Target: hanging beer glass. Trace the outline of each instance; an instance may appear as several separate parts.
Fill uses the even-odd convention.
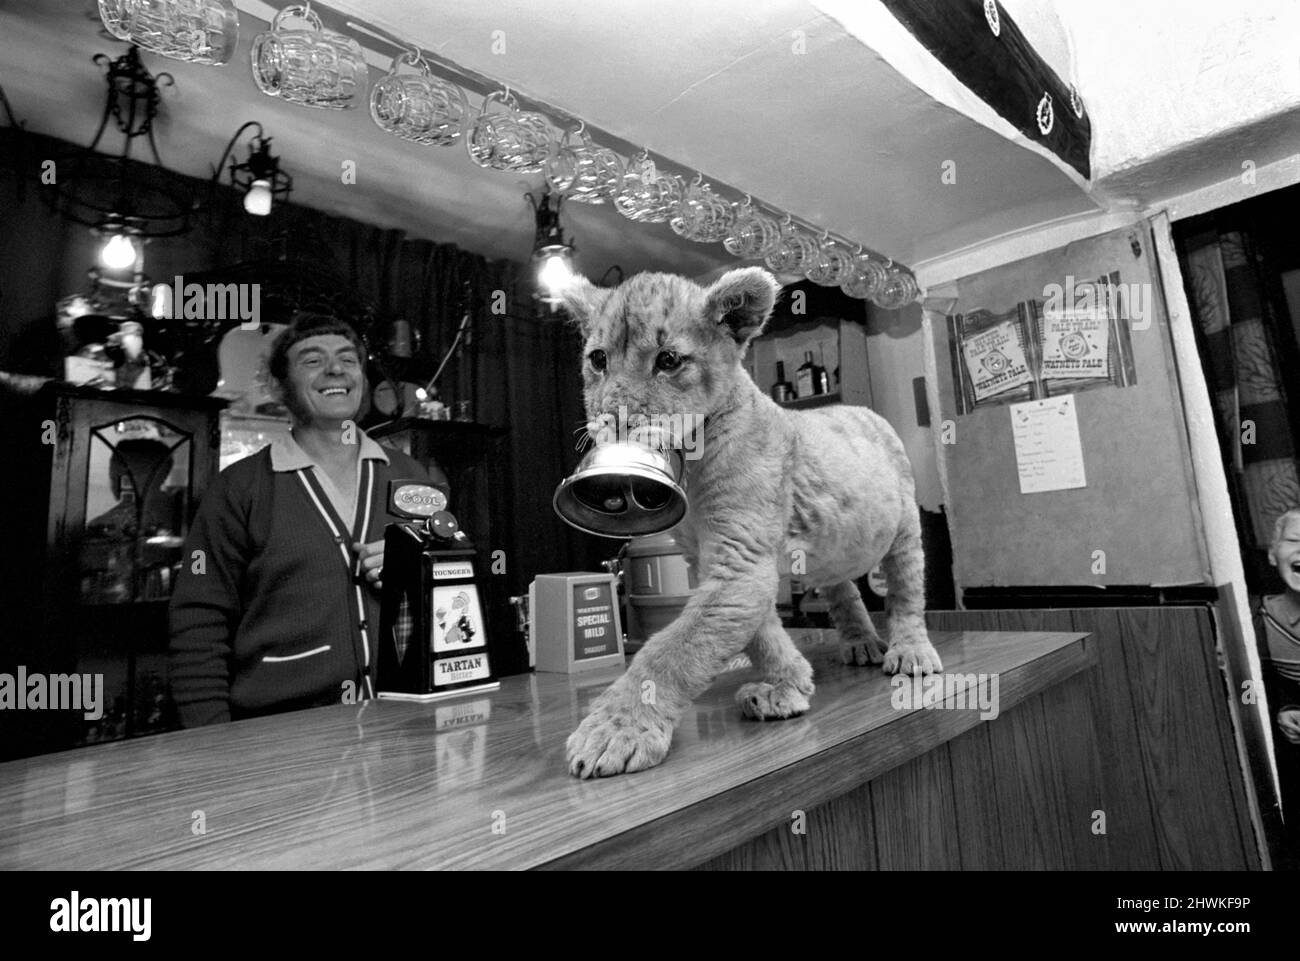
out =
[[[919,287],[911,273],[895,265],[889,268],[884,283],[871,299],[873,303],[884,309],[899,309],[913,302],[919,294]]]
[[[858,299],[870,299],[884,284],[888,274],[883,264],[864,252],[859,247],[854,256],[851,275],[841,285],[842,291],[848,296]]]
[[[853,254],[826,234],[818,243],[811,261],[806,264],[804,270],[806,278],[821,286],[839,286],[852,275],[853,267]]]
[[[616,210],[625,217],[635,222],[662,223],[667,221],[672,215],[684,192],[684,185],[679,177],[659,173],[653,160],[645,150],[638,157],[629,162],[613,201]]]
[[[669,220],[669,227],[680,236],[698,242],[716,242],[722,240],[731,228],[733,213],[731,206],[715,194],[707,183],[703,182],[702,175],[697,174],[696,180],[689,185]]]
[[[546,164],[552,145],[551,131],[548,120],[539,113],[522,111],[508,89],[489,94],[484,100],[480,111],[470,124],[465,141],[470,158],[481,167],[527,173],[540,172]],[[489,112],[493,103],[501,103],[506,112]]]
[[[463,90],[455,84],[432,75],[429,65],[418,51],[413,50],[395,59],[388,75],[376,82],[370,92],[370,108],[372,119],[384,131],[405,140],[424,145],[450,146],[461,137],[469,109]],[[399,74],[403,64],[417,67],[418,74]]]
[[[269,31],[259,34],[254,40],[251,56],[254,80],[262,93],[305,106],[329,109],[346,109],[354,106],[367,87],[368,69],[360,46],[352,39],[324,28],[319,18],[309,4],[286,6],[274,18]],[[306,23],[306,28],[287,29],[285,24],[295,18]]]
[[[724,248],[734,256],[744,259],[761,259],[774,251],[781,240],[781,228],[775,219],[762,213],[759,209],[753,206],[748,194],[744,202],[737,206],[731,228],[723,241]]]
[[[208,65],[226,64],[234,54],[238,39],[238,12],[233,0],[99,0],[98,7],[103,25],[112,36],[135,44],[141,48],[171,59]]]
[[[571,135],[580,138],[577,143],[570,143],[571,132],[566,132],[558,149],[546,166],[547,180],[552,189],[574,201],[591,204],[602,204],[613,199],[621,185],[624,171],[621,159],[614,151],[595,145],[585,130],[585,124],[581,124]]]
[[[788,215],[782,229],[781,238],[774,250],[764,260],[769,269],[779,274],[801,274],[816,254],[817,240],[792,223],[792,219]]]

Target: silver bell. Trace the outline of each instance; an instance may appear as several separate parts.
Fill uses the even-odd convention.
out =
[[[686,513],[688,503],[682,484],[685,459],[678,450],[659,450],[628,442],[598,444],[585,455],[575,472],[557,487],[553,500],[554,509],[565,522],[582,531],[601,536],[623,538],[658,533],[674,527]]]

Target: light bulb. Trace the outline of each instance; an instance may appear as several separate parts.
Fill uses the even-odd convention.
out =
[[[249,214],[259,216],[267,216],[271,213],[273,199],[270,181],[263,179],[252,181],[247,192],[244,197],[243,204],[245,209]]]
[[[134,266],[137,258],[137,252],[134,244],[128,236],[121,234],[115,234],[105,243],[100,253],[100,262],[106,268],[113,270],[122,270]]]
[[[573,273],[565,257],[558,255],[550,255],[544,262],[538,274],[539,283],[548,292],[557,293],[563,290],[573,280]]]

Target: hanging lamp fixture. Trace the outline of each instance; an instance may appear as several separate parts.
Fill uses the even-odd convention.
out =
[[[88,147],[54,157],[53,182],[41,193],[63,218],[89,227],[105,241],[100,253],[101,264],[110,269],[122,269],[127,265],[128,252],[152,238],[176,236],[188,232],[197,204],[189,183],[163,166],[154,138],[154,125],[160,102],[160,85],[172,85],[175,79],[168,73],[152,74],[140,60],[138,48],[133,46],[115,60],[102,53],[92,59],[106,70],[107,95],[100,124]],[[117,153],[100,151],[109,141],[110,120],[122,140]],[[137,142],[143,142],[148,151],[142,160],[131,157]]]
[[[549,306],[554,313],[563,304],[563,291],[572,281],[574,276],[573,263],[574,246],[564,238],[559,218],[560,207],[564,197],[546,189],[539,202],[530,191],[524,195],[534,209],[536,225],[535,241],[530,263],[536,282],[535,299]]]

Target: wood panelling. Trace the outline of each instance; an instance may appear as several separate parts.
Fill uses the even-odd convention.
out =
[[[1105,782],[1101,774],[1106,765],[1098,747],[1097,725],[1094,721],[1090,691],[1093,680],[1091,676],[1081,676],[1069,680],[1047,691],[1038,699],[1046,721],[1047,770],[1051,771],[1060,799],[1061,832],[1068,858],[1076,869],[1101,870],[1112,868],[1112,846],[1108,822],[1097,819],[1096,811],[1106,815]],[[1094,825],[1105,828],[1105,833],[1095,833]]]
[[[1222,684],[1214,684],[1205,661],[1214,651],[1206,608],[1159,608],[1119,611],[1119,631],[1131,688],[1135,719],[1152,806],[1161,866],[1166,869],[1241,869],[1249,865],[1241,836],[1232,780],[1241,778],[1235,756],[1226,756],[1218,733],[1219,713],[1226,715]]]
[[[1201,607],[933,612],[926,616],[932,630],[1088,631],[1087,647],[1096,667],[1053,685],[922,756],[881,775],[809,814],[810,830],[836,830],[840,824],[861,825],[854,807],[871,811],[874,851],[859,850],[866,839],[859,826],[843,844],[809,838],[801,859],[771,855],[791,847],[773,831],[701,866],[708,869],[831,868],[838,861],[819,852],[850,850],[865,867],[895,868],[1124,870],[1129,869],[1236,869],[1260,867],[1215,651],[1209,610]],[[1098,811],[1103,812],[1105,833],[1093,833]]]
[[[749,871],[802,870],[874,870],[877,864],[869,785],[863,784],[836,798],[805,812],[803,827],[805,834],[796,834],[794,822],[770,830],[758,837],[700,865],[697,870],[742,870]]]
[[[1110,864],[1115,869],[1155,869],[1160,867],[1154,810],[1131,687],[1132,677],[1127,669],[1119,623],[1120,611],[1115,609],[1080,610],[1073,611],[1073,622],[1091,624],[1096,631],[1090,638],[1097,661],[1090,692],[1100,755],[1107,760],[1101,771],[1101,809],[1106,812],[1106,828],[1110,846]]]
[[[956,816],[961,868],[971,870],[999,870],[1015,866],[1008,861],[1008,846],[1004,839],[999,790],[994,767],[988,724],[981,724],[948,746],[953,789],[952,794]]]
[[[947,868],[960,865],[957,821],[952,777],[947,744],[886,773],[870,784],[871,807],[877,845],[878,866],[883,870]]]

